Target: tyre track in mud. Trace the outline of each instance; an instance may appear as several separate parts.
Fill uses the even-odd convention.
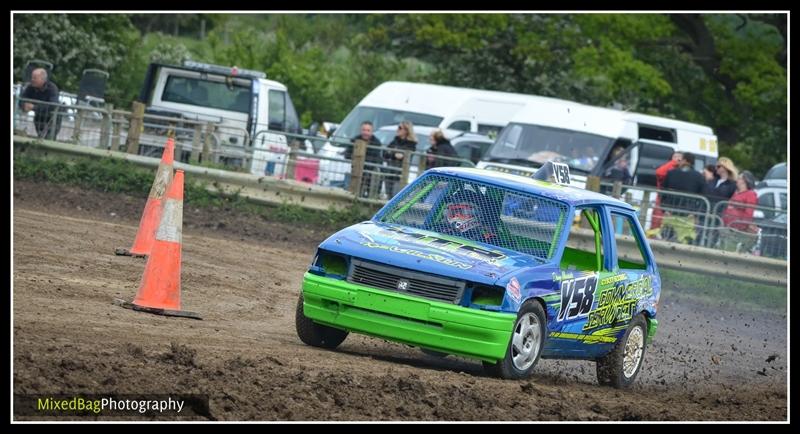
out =
[[[197,417],[227,420],[786,420],[786,313],[739,310],[730,306],[693,302],[678,294],[663,293],[659,312],[660,330],[646,355],[642,372],[632,390],[620,391],[596,385],[593,362],[542,360],[529,381],[516,382],[487,378],[479,363],[458,357],[435,358],[408,346],[351,334],[337,351],[326,351],[302,345],[294,333],[294,311],[303,274],[318,242],[328,235],[326,231],[273,223],[227,210],[201,210],[185,205],[182,272],[182,308],[203,314],[203,321],[161,317],[122,309],[111,304],[112,298],[132,299],[138,287],[145,260],[114,256],[113,249],[131,243],[145,199],[47,184],[15,181],[13,223],[14,393],[192,393],[209,395],[209,414]]]

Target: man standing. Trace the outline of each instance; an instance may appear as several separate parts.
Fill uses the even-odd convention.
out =
[[[662,189],[668,173],[672,170],[680,166],[684,155],[678,151],[674,151],[670,160],[660,166],[656,170],[656,185],[657,189]],[[660,227],[664,212],[660,207],[661,203],[661,197],[660,195],[656,197],[656,205],[653,212],[651,228],[654,229]]]
[[[20,107],[26,112],[34,110],[35,114],[34,121],[38,137],[54,140],[57,136],[60,125],[57,118],[57,108],[47,104],[35,104],[29,101],[21,101]],[[48,75],[46,70],[42,68],[37,68],[32,71],[30,84],[25,88],[19,97],[30,100],[36,100],[51,103],[59,103],[59,89],[55,84],[48,80]]]
[[[679,242],[693,243],[697,235],[697,226],[698,220],[695,215],[699,211],[705,212],[705,207],[699,199],[664,192],[661,202],[665,209],[665,216],[663,220],[663,226],[675,232]],[[706,181],[702,174],[694,169],[695,156],[687,151],[681,161],[679,167],[668,172],[663,187],[667,190],[671,190],[703,196],[706,192]],[[667,235],[667,239],[672,237]]]
[[[366,153],[364,171],[377,171],[382,162],[382,152],[380,148],[382,145],[378,138],[374,136],[373,132],[374,128],[372,122],[368,121],[362,122],[359,135],[351,139],[351,142],[354,143],[358,140],[362,140],[366,142],[368,146]],[[362,180],[361,190],[365,195],[369,195],[370,190],[372,186],[372,173],[363,173]],[[353,146],[349,146],[344,155],[345,159],[352,160]],[[350,178],[350,174],[346,174],[345,179],[345,188],[349,188]]]

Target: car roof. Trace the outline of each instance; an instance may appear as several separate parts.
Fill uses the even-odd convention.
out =
[[[505,188],[519,190],[564,202],[574,206],[597,204],[603,204],[614,205],[629,210],[633,210],[632,206],[622,201],[609,196],[571,186],[567,186],[536,180],[530,177],[510,174],[483,169],[471,168],[446,167],[429,169],[426,173],[449,175],[465,179],[492,184]]]

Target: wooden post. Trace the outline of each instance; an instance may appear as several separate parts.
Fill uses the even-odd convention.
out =
[[[588,176],[586,181],[586,185],[585,189],[590,191],[599,192],[600,190],[600,178],[596,176]]]
[[[121,131],[120,122],[114,122],[114,114],[113,110],[110,110],[110,114],[112,119],[112,132],[111,145],[111,149],[115,151],[119,151],[119,147],[121,138]]]
[[[198,123],[194,124],[194,129],[192,141],[192,148],[190,158],[190,163],[195,164],[199,163],[200,150],[201,144],[202,128],[202,124]]]
[[[420,160],[418,164],[418,176],[421,176],[424,171],[426,170],[427,162],[427,153],[421,155]]]
[[[211,156],[211,141],[212,135],[214,131],[214,125],[212,122],[208,122],[206,126],[206,134],[204,140],[202,155],[202,162],[209,162],[214,160]]]
[[[351,168],[351,175],[350,192],[356,196],[360,193],[366,155],[366,147],[367,143],[363,140],[359,139],[355,141],[352,155]]]
[[[398,191],[404,187],[408,184],[408,180],[410,169],[411,151],[406,150],[402,152],[404,155],[402,165],[402,170],[398,188]],[[387,195],[391,197],[392,192],[387,192]]]
[[[621,195],[622,183],[622,182],[618,180],[613,183],[612,194],[613,197],[619,199]]]
[[[625,197],[624,201],[627,203],[633,205],[631,204],[632,200],[632,195],[630,191],[629,191],[625,193],[624,197]]]
[[[143,121],[145,105],[139,102],[133,101],[132,108],[131,121],[130,121],[126,144],[128,153],[133,154],[139,154],[139,142],[141,134],[143,130]]]
[[[102,123],[101,128],[101,133],[99,146],[105,149],[110,149],[110,136],[112,128],[113,104],[106,104],[106,111],[103,115]]]
[[[289,152],[287,160],[286,179],[294,180],[295,178],[296,160],[297,156],[296,155],[299,149],[299,140],[292,140],[289,147]]]
[[[652,192],[646,190],[643,193],[642,203],[641,203],[639,212],[640,222],[643,228],[646,230],[649,229],[646,227],[647,217],[647,213],[650,206],[650,193]]]

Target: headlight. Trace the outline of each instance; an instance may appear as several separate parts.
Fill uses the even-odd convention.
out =
[[[348,260],[343,256],[322,250],[318,250],[317,254],[309,272],[322,276],[336,278],[342,280],[346,279],[348,268]]]

